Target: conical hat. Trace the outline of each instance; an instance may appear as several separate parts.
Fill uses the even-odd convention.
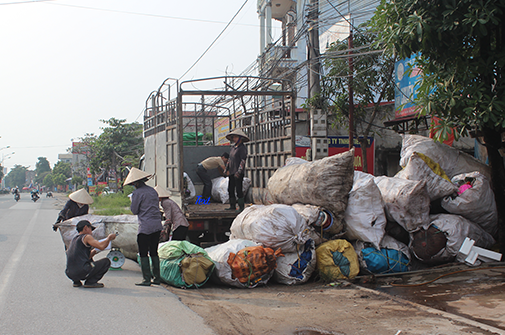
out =
[[[88,205],[93,203],[94,200],[93,199],[83,187],[82,189],[81,189],[70,194],[69,197],[71,200],[77,203],[86,204]]]
[[[158,185],[154,188],[158,194],[159,197],[162,198],[170,197],[171,196],[171,192],[167,191],[165,188]]]
[[[137,168],[133,167],[132,167],[124,183],[125,186],[134,182],[142,179],[151,177],[151,175]]]
[[[243,137],[243,143],[250,141],[249,137],[239,128],[232,130],[228,135],[227,133],[226,138],[230,141],[232,140],[231,135],[237,135]]]

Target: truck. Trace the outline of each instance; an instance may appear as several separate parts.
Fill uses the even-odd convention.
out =
[[[283,166],[287,158],[295,156],[296,91],[291,81],[284,79],[278,79],[247,76],[225,76],[183,81],[168,78],[158,89],[149,95],[144,112],[144,157],[142,163],[142,169],[153,176],[149,182],[150,186],[160,185],[170,191],[172,195],[171,199],[178,203],[189,222],[188,238],[192,243],[203,246],[208,246],[228,240],[230,227],[238,212],[224,210],[230,205],[214,202],[207,204],[196,204],[196,197],[188,195],[188,185],[190,181],[194,184],[196,196],[201,194],[203,185],[196,174],[196,165],[209,156],[220,156],[230,149],[226,135],[233,129],[240,128],[249,136],[250,142],[246,143],[248,154],[245,177],[251,179],[251,186],[246,194],[246,203],[268,203],[267,183],[269,178],[278,168]],[[211,177],[218,177],[217,173]]]

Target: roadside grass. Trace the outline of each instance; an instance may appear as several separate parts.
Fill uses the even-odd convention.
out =
[[[132,214],[130,207],[131,202],[128,196],[133,191],[133,187],[130,189],[126,186],[123,191],[123,193],[103,194],[97,196],[93,196],[94,201],[91,207],[93,211],[93,214],[100,215],[110,216],[126,214]]]

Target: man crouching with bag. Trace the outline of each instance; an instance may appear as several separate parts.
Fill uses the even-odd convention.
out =
[[[89,288],[100,288],[105,286],[98,282],[105,274],[109,269],[111,262],[107,257],[94,262],[92,257],[97,253],[97,249],[102,250],[106,248],[110,242],[116,238],[116,234],[109,234],[106,239],[100,242],[93,238],[92,232],[95,228],[86,220],[82,220],[77,223],[76,230],[80,233],[73,238],[67,251],[67,265],[65,273],[73,282],[73,287],[78,287],[82,286],[81,280],[85,280],[84,287]]]

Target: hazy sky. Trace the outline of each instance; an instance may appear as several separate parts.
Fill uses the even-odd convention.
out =
[[[181,77],[210,45],[246,0],[101,0],[70,0],[28,1],[0,0],[0,148],[11,147],[0,150],[0,160],[9,169],[18,164],[34,169],[38,157],[46,157],[53,168],[59,153],[65,153],[71,142],[88,133],[100,134],[101,120],[113,117],[142,123],[142,111],[149,93],[157,89],[167,77]],[[256,10],[257,0],[249,0],[231,25],[199,63],[185,76],[182,80],[219,76],[227,74],[239,74],[256,59],[259,52],[259,22]]]

